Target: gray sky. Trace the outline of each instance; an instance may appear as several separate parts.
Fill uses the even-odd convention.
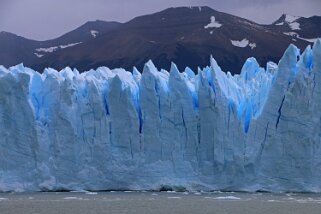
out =
[[[88,21],[97,20],[116,21],[125,22],[139,15],[143,15],[159,11],[166,8],[176,6],[209,6],[217,10],[250,19],[259,23],[271,23],[277,19],[283,13],[308,17],[315,15],[321,16],[321,0],[0,0],[0,31],[8,31],[29,38],[39,40],[43,40],[57,37],[83,24]]]

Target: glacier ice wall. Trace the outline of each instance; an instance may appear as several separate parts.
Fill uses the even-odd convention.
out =
[[[245,62],[241,74],[232,76],[229,72],[225,74],[212,57],[210,66],[199,70],[197,75],[187,67],[181,74],[173,63],[170,72],[164,70],[158,71],[150,60],[146,65],[141,75],[135,68],[132,73],[121,69],[110,70],[104,66],[81,74],[76,70],[66,68],[59,72],[47,68],[42,75],[20,64],[8,69],[0,67],[0,191],[78,190],[83,189],[92,190],[127,189],[142,190],[159,189],[164,185],[192,190],[295,191],[321,192],[321,43],[319,39],[314,45],[312,50],[309,46],[300,56],[300,51],[293,45],[289,46],[278,65],[270,62],[264,70],[252,57]]]

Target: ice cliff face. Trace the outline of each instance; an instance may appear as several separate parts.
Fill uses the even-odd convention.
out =
[[[317,40],[312,50],[309,46],[302,55],[296,47],[292,45],[288,48],[278,65],[269,62],[266,69],[260,67],[254,58],[247,59],[240,75],[232,76],[223,72],[212,57],[211,66],[199,71],[197,75],[188,68],[181,74],[173,63],[170,72],[164,70],[158,71],[151,61],[147,63],[141,75],[135,68],[132,73],[121,69],[111,70],[105,67],[83,73],[67,68],[59,72],[47,68],[42,75],[21,65],[9,68],[0,67],[0,191],[76,190],[81,189],[95,190],[122,189],[158,189],[163,185],[198,190],[231,190],[306,191],[321,192],[321,42]]]

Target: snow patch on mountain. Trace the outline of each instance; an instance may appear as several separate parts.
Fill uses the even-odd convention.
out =
[[[245,38],[239,41],[237,40],[230,40],[233,46],[240,47],[240,48],[244,48],[248,46],[252,49],[256,48],[256,43],[249,43],[251,42],[247,39]]]
[[[40,58],[44,56],[43,54],[35,53],[34,54],[39,58]]]
[[[287,23],[292,30],[301,30],[300,25],[300,23],[296,22],[299,18],[302,18],[298,16],[294,16],[287,14],[285,14],[284,22],[282,22],[282,23],[286,22],[284,23]],[[281,23],[278,23],[275,25],[281,25]]]
[[[294,37],[298,37],[299,36],[298,33],[294,32],[283,32],[284,35],[286,35]]]
[[[289,27],[293,30],[301,30],[300,25],[300,23],[296,22],[291,22],[293,23],[289,23]]]
[[[59,47],[58,46],[52,46],[54,47],[43,48],[39,48],[35,50],[38,52],[40,52],[51,53],[59,49]]]
[[[210,20],[212,21],[207,25],[203,27],[206,29],[211,28],[219,28],[223,25],[221,24],[217,21],[216,20],[215,16],[211,16]]]
[[[291,30],[301,30],[300,25],[299,21],[298,23],[297,20],[302,17],[297,16],[293,16],[288,14],[283,14],[282,19],[279,23],[275,23],[274,25],[280,26],[285,24],[285,23],[289,26]]]
[[[244,48],[248,46],[249,44],[249,40],[245,39],[239,41],[237,40],[231,40],[232,45],[233,45],[237,47]]]
[[[286,22],[291,23],[295,21],[300,18],[299,16],[295,16],[287,14],[285,14],[285,20]]]
[[[93,37],[96,38],[99,33],[99,32],[95,30],[91,30],[90,32]]]
[[[78,42],[76,43],[72,43],[64,45],[55,46],[46,48],[37,48],[36,51],[39,52],[48,53],[52,53],[60,49],[63,49],[75,46],[80,44],[83,42]]]
[[[59,48],[63,49],[75,46],[80,44],[83,42],[76,42],[78,43],[73,43],[65,45],[60,45]]]
[[[281,22],[279,23],[274,24],[278,26],[284,25],[284,22]]]
[[[252,50],[257,47],[256,44],[257,43],[249,43],[249,46]]]
[[[305,38],[301,37],[298,33],[294,32],[283,32],[283,34],[293,37],[303,40],[307,41],[311,43],[314,43],[319,39],[321,38]]]

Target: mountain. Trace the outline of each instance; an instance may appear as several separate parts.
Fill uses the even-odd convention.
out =
[[[111,70],[105,67],[81,73],[74,69],[66,68],[59,72],[48,68],[41,74],[21,65],[7,69],[0,66],[0,192],[18,191],[99,190],[157,190],[164,189],[208,191],[216,190],[253,192],[258,191],[285,192],[321,192],[321,45],[320,39],[312,49],[308,48],[302,53],[294,45],[290,45],[278,65],[270,62],[267,69],[261,68],[254,57],[246,60],[240,75],[233,75],[223,72],[214,59],[210,59],[210,67],[202,68],[196,76],[189,68],[181,73],[173,63],[169,72],[155,68],[151,60],[146,64],[141,75],[136,69],[132,73],[121,69]]]
[[[197,67],[207,65],[210,55],[214,56],[226,72],[239,73],[245,60],[250,57],[255,56],[261,65],[265,65],[269,60],[278,61],[282,55],[284,49],[292,43],[302,49],[313,42],[316,38],[321,37],[320,27],[321,17],[297,18],[288,15],[284,15],[271,25],[261,25],[245,19],[217,11],[207,7],[179,7],[171,8],[153,14],[137,17],[123,24],[99,22],[105,28],[108,24],[108,31],[98,30],[90,26],[81,27],[74,32],[69,33],[60,38],[42,44],[35,49],[30,50],[34,56],[30,61],[22,57],[18,59],[40,71],[47,67],[61,69],[67,66],[75,67],[82,71],[101,66],[120,67],[130,70],[135,65],[140,71],[148,60],[152,59],[156,66],[169,69],[170,64],[173,60],[181,70],[187,66],[197,72]],[[102,32],[94,39],[95,31]],[[0,58],[0,64],[5,61]],[[16,54],[11,52],[10,57]],[[12,65],[21,61],[16,61]]]
[[[10,66],[18,64],[23,62],[26,65],[31,66],[37,62],[40,58],[50,53],[77,45],[99,37],[104,34],[117,28],[121,24],[117,22],[107,22],[98,20],[93,22],[89,22],[70,32],[58,38],[52,40],[42,41],[37,41],[26,39],[11,33],[3,32],[0,33],[0,64],[6,66]]]
[[[121,25],[121,23],[117,22],[109,22],[98,20],[94,21],[92,21],[88,22],[76,29],[68,33],[67,33],[56,39],[46,41],[45,43],[46,45],[57,46],[63,44],[77,43],[81,42],[85,42],[89,40],[94,39],[102,35],[115,29]]]
[[[6,32],[0,32],[0,64],[4,65],[5,66],[10,66],[15,65],[19,63],[24,62],[28,65],[32,65],[33,64],[30,62],[35,62],[38,58],[34,55],[35,49],[39,47],[39,42],[32,40],[26,39],[20,36],[18,36],[14,34]]]
[[[309,41],[314,41],[318,38],[320,38],[321,32],[321,17],[319,16],[315,16],[307,18],[289,15],[287,14],[283,14],[278,20],[273,23],[270,27],[273,27],[274,29],[275,30],[285,34],[285,35],[289,35],[295,38],[297,38]]]

